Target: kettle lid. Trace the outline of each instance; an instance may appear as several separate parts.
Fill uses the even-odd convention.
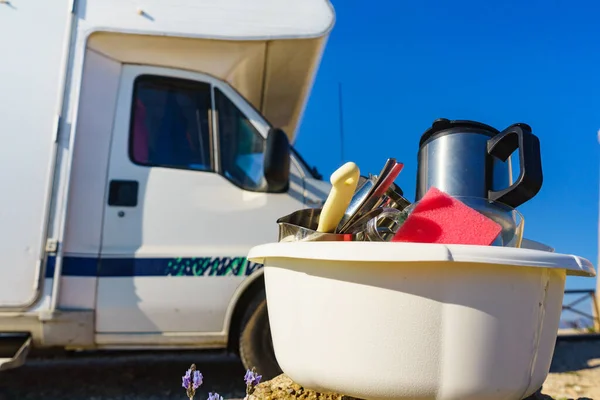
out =
[[[447,134],[465,132],[475,132],[488,135],[491,137],[499,133],[497,129],[483,123],[469,120],[451,120],[444,118],[439,118],[434,121],[431,127],[426,130],[421,137],[419,144],[419,147],[423,146],[426,142],[435,137]]]

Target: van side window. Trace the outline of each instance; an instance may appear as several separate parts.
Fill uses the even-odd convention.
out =
[[[139,165],[179,168],[206,171],[212,171],[211,150],[212,144],[209,123],[211,104],[211,89],[210,84],[182,79],[148,75],[141,75],[135,80],[130,131],[129,155],[132,161]]]
[[[252,191],[266,191],[267,185],[263,172],[265,140],[248,119],[220,90],[215,88],[215,102],[218,119],[218,127],[221,170],[225,177],[241,188]]]

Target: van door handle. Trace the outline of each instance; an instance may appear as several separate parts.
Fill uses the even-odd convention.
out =
[[[108,204],[109,206],[130,207],[136,207],[138,203],[138,198],[139,184],[137,181],[129,180],[111,180],[109,185]]]

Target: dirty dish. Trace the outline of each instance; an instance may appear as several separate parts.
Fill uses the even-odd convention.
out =
[[[350,233],[355,232],[364,232],[364,237],[361,237],[361,240],[372,241],[389,241],[393,236],[406,218],[406,214],[395,208],[380,207],[370,211],[351,225],[346,231]]]
[[[322,208],[310,208],[297,211],[278,219],[279,231],[278,242],[294,242],[298,241],[302,242],[325,241],[385,241],[391,227],[395,228],[396,221],[403,218],[404,214],[395,209],[388,209],[380,208],[376,209],[364,216],[363,220],[361,221],[349,231],[343,234],[320,232],[316,230],[320,216],[322,212]]]
[[[329,194],[323,207],[318,224],[317,231],[325,233],[333,233],[341,220],[350,202],[358,184],[360,173],[358,166],[352,162],[347,162],[339,168],[331,175],[330,182],[332,186]]]
[[[382,208],[382,213],[375,219],[371,219],[366,223],[365,232],[366,240],[373,241],[390,241],[395,234],[406,219],[406,214],[394,208]]]
[[[404,197],[402,191],[400,187],[394,183],[392,184],[385,193],[386,199],[381,203],[380,207],[394,208],[401,211],[407,207],[411,205],[411,202]]]
[[[386,163],[380,174],[377,178],[369,178],[360,189],[356,191],[345,213],[337,227],[336,232],[343,233],[358,219],[370,211],[380,206],[383,199],[383,197],[403,168],[403,163],[397,163],[395,159],[391,158]]]
[[[357,240],[357,235],[349,233],[344,234],[340,234],[321,232],[317,231],[317,228],[322,210],[321,208],[310,208],[296,211],[290,214],[280,218],[276,221],[279,226],[279,235],[278,240],[282,242],[307,241],[350,241]]]

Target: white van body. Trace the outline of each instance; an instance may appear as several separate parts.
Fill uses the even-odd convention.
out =
[[[256,244],[277,240],[276,219],[300,208],[320,206],[329,192],[329,184],[319,179],[294,151],[291,156],[289,190],[283,194],[261,191],[261,169],[243,170],[260,164],[260,148],[271,127],[282,128],[293,142],[335,14],[329,0],[148,0],[141,2],[117,0],[13,0],[0,4],[0,134],[2,138],[0,186],[0,236],[0,338],[19,333],[25,336],[13,355],[1,358],[0,369],[19,366],[29,347],[79,349],[226,348],[252,295],[244,295],[254,286],[263,285],[260,265],[246,262],[247,251]],[[197,136],[203,163],[186,166],[156,163],[147,155],[165,148],[159,143],[138,159],[132,147],[138,112],[136,90],[147,95],[145,129],[157,137],[168,112],[165,98],[188,99],[197,116],[192,146]],[[244,166],[238,163],[231,167],[247,178],[242,186],[224,166],[223,148],[234,147],[218,131],[242,134],[258,149]],[[242,121],[229,129],[220,115]],[[228,153],[227,160],[246,160]],[[244,126],[245,132],[226,130]],[[160,121],[155,111],[165,111]]]

